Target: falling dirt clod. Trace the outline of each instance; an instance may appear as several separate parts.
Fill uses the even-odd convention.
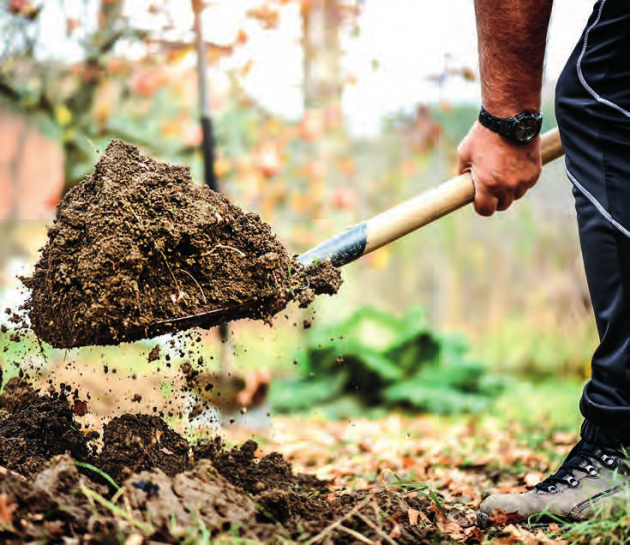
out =
[[[193,183],[188,168],[160,162],[141,155],[137,147],[113,140],[102,155],[90,177],[67,193],[58,206],[55,221],[48,231],[48,240],[31,277],[21,279],[32,292],[26,305],[32,328],[39,338],[58,348],[113,344],[145,337],[150,324],[220,309],[230,309],[254,300],[255,305],[226,316],[226,321],[244,317],[267,320],[282,310],[293,298],[306,307],[320,293],[336,294],[341,282],[340,273],[327,261],[305,269],[296,261],[258,215],[244,212],[223,196]]]

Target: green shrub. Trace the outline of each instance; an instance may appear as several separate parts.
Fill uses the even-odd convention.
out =
[[[307,410],[317,406],[338,407],[343,414],[349,406],[362,411],[382,408],[443,413],[477,412],[503,390],[505,379],[487,374],[485,366],[467,359],[468,348],[463,336],[438,334],[428,327],[425,314],[419,309],[411,309],[402,319],[372,308],[365,308],[343,323],[314,328],[308,336],[308,344],[296,358],[299,364],[297,377],[278,379],[272,384],[271,401],[275,409],[281,411]],[[342,398],[352,398],[354,403],[341,402]]]

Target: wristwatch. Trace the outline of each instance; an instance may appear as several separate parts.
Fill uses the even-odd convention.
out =
[[[528,111],[525,111],[512,118],[501,118],[488,113],[482,105],[479,115],[479,122],[484,126],[494,132],[518,144],[527,144],[534,140],[540,133],[542,125],[542,113],[534,114]]]

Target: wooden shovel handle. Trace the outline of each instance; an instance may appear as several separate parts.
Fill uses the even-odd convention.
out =
[[[366,246],[363,255],[368,253],[394,241],[403,236],[445,216],[472,202],[474,198],[474,186],[470,174],[466,173],[443,183],[394,207],[367,221],[367,237]],[[542,159],[544,165],[560,157],[564,154],[557,127],[545,133],[542,137]]]
[[[420,228],[472,202],[474,198],[474,186],[470,174],[466,173],[412,198],[369,220],[361,223],[321,244],[298,257],[298,261],[305,266],[330,258],[335,266],[341,266],[351,262]],[[544,165],[562,156],[564,152],[557,128],[542,135],[542,159]]]

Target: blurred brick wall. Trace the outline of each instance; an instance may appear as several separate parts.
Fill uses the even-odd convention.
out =
[[[0,109],[0,221],[13,219],[18,220],[51,219],[54,215],[54,210],[60,196],[63,183],[63,153],[59,144],[45,137],[21,115]]]

